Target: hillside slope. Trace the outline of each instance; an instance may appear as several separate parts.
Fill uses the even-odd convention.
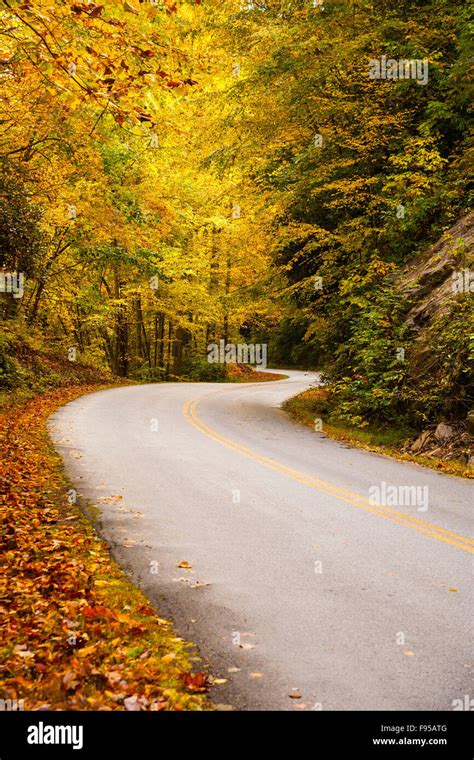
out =
[[[373,448],[381,447],[392,453],[418,458],[441,468],[446,461],[460,466],[459,474],[469,474],[473,464],[474,444],[474,214],[470,213],[445,232],[442,237],[385,280],[373,293],[370,305],[353,325],[353,336],[340,355],[337,372],[327,371],[325,388],[312,390],[289,402],[286,408],[297,418],[313,426],[315,418],[320,419],[325,433]]]

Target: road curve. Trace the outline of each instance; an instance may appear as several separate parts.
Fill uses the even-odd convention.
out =
[[[101,507],[101,532],[110,543],[115,557],[166,615],[171,615],[180,634],[197,643],[215,677],[228,680],[213,690],[213,701],[239,709],[448,710],[472,690],[472,558],[474,542],[470,537],[473,483],[346,446],[291,421],[279,407],[281,402],[310,386],[317,376],[289,370],[287,381],[250,384],[161,384],[124,387],[83,396],[59,410],[50,420],[50,432],[81,500]],[[372,487],[418,486],[429,499],[416,506],[388,506],[373,499]],[[184,560],[192,569],[177,568]]]

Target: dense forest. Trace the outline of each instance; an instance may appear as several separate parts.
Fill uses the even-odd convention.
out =
[[[209,743],[211,725],[107,719],[108,711],[232,711],[252,713],[308,711],[319,736],[334,710],[327,742],[354,747],[358,732],[365,731],[363,749],[381,743],[442,744],[452,757],[463,736],[453,711],[470,711],[469,587],[474,459],[474,212],[472,208],[472,3],[447,0],[0,0],[0,492],[0,713],[25,710],[25,722],[5,716],[2,749],[42,743],[48,711],[62,710],[54,725],[59,732],[86,729],[83,754],[102,745],[117,758],[131,756],[147,725],[155,745],[163,736],[194,753],[201,736]],[[100,719],[67,726],[74,711],[100,711]],[[436,711],[436,725],[425,725],[428,711]]]
[[[469,166],[473,146],[469,138],[472,15],[467,4],[450,0],[271,0],[260,2],[178,0],[83,2],[60,0],[3,0],[1,4],[0,223],[2,337],[0,345],[1,382],[7,390],[33,381],[34,370],[20,360],[32,351],[110,370],[115,375],[140,381],[225,379],[225,367],[207,362],[207,346],[219,342],[268,344],[268,365],[321,369],[330,389],[328,412],[352,425],[399,423],[417,429],[443,419],[465,419],[472,403],[473,301]],[[430,313],[414,314],[428,293]]]

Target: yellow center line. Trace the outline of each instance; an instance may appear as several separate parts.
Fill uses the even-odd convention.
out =
[[[316,477],[283,464],[274,459],[261,454],[220,434],[205,423],[197,414],[197,404],[212,394],[206,394],[188,401],[183,406],[183,416],[199,431],[216,442],[229,448],[257,462],[270,469],[327,494],[331,495],[344,502],[361,508],[374,514],[404,525],[430,537],[449,544],[468,552],[474,553],[474,540],[408,514],[399,511],[385,505],[377,504],[366,498]],[[227,389],[220,394],[230,391]]]

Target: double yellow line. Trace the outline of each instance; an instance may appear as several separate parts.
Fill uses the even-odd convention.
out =
[[[467,552],[474,553],[474,540],[418,518],[396,510],[390,507],[373,503],[368,499],[348,490],[332,484],[321,479],[288,466],[238,443],[220,434],[205,423],[198,415],[196,410],[199,402],[213,394],[206,394],[186,402],[183,407],[183,414],[186,420],[202,433],[213,440],[270,469],[317,490],[330,495],[344,502],[360,508],[379,516],[413,529],[425,535],[461,549]]]

